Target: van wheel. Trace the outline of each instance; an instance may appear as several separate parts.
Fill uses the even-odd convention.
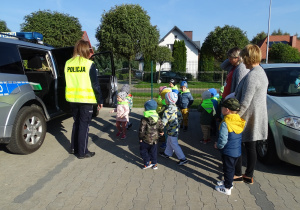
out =
[[[278,163],[279,159],[277,155],[276,148],[273,135],[269,127],[268,138],[269,139],[265,140],[257,141],[256,145],[257,155],[258,158],[262,163],[267,164],[273,164]]]
[[[7,146],[7,148],[10,152],[20,154],[29,154],[39,149],[43,143],[46,133],[47,126],[46,123],[45,118],[40,108],[35,106],[30,106],[32,107],[24,106],[18,113],[12,129],[12,135],[9,143]]]

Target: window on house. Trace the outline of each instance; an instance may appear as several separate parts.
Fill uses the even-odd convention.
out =
[[[174,39],[177,39],[177,35],[173,36],[176,38]]]

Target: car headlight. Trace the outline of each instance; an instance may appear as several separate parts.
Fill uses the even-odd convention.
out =
[[[283,125],[299,130],[300,130],[300,118],[296,117],[295,117],[287,116],[289,117],[285,117],[278,120],[276,121]]]

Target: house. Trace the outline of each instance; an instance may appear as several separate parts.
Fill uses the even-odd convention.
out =
[[[173,50],[174,41],[176,40],[180,41],[184,39],[187,51],[187,56],[186,73],[191,73],[195,77],[198,71],[198,66],[200,54],[200,41],[193,41],[193,31],[186,31],[182,32],[177,26],[174,26],[159,42],[159,46],[166,46]],[[169,62],[162,65],[161,70],[171,70],[171,62],[170,64]],[[159,68],[159,65],[156,65],[156,69],[158,72]]]
[[[166,46],[173,50],[174,41],[177,40],[179,41],[184,39],[187,51],[187,56],[186,73],[191,73],[195,77],[198,71],[198,66],[200,54],[200,41],[193,41],[193,31],[186,31],[182,32],[177,26],[174,26],[159,42],[159,46]],[[162,71],[167,71],[171,70],[171,63],[167,62],[162,65],[161,68]],[[143,70],[144,63],[143,63],[142,59],[137,59],[140,61],[139,66],[139,70]],[[159,71],[159,65],[157,62],[156,67],[156,71]]]
[[[86,41],[88,41],[91,54],[91,55],[94,54],[93,48],[92,47],[88,36],[86,31],[83,31],[82,39]]]
[[[297,36],[283,35],[270,35],[269,38],[269,51],[271,47],[272,49],[272,45],[276,43],[282,43],[287,44],[293,47],[298,49],[299,53],[300,51],[300,40],[297,39]],[[262,54],[262,60],[266,60],[267,44],[267,37],[257,45],[260,47]]]

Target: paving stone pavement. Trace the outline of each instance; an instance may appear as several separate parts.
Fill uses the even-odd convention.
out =
[[[215,182],[221,179],[222,175],[220,156],[219,152],[213,148],[213,142],[205,145],[199,143],[202,135],[199,123],[199,112],[191,112],[188,132],[181,132],[179,142],[186,156],[189,160],[189,164],[182,166],[177,165],[177,159],[175,155],[169,159],[158,158],[158,170],[141,170],[142,160],[139,154],[139,147],[137,135],[139,122],[144,109],[135,108],[130,116],[133,127],[128,131],[127,140],[121,140],[115,137],[115,115],[108,113],[110,108],[103,108],[98,117],[93,120],[90,126],[89,143],[89,149],[97,154],[92,158],[80,160],[68,153],[73,119],[69,116],[56,119],[48,123],[48,132],[44,143],[40,149],[31,155],[19,155],[11,154],[1,145],[0,150],[0,209],[8,210],[22,209],[39,210],[44,209],[51,210],[64,209],[68,210],[73,209],[77,210],[94,209],[112,210],[117,209],[123,210],[132,209],[136,210],[145,209],[164,209],[168,210],[203,209],[300,209],[300,171],[298,167],[283,163],[272,166],[267,166],[258,162],[254,177],[255,182],[252,186],[241,182],[235,184],[230,197],[214,190]]]

